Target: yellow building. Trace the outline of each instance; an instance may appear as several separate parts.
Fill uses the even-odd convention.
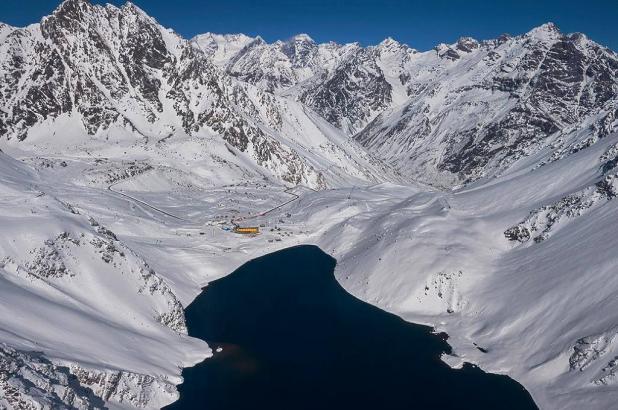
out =
[[[236,233],[243,234],[259,234],[260,232],[259,227],[240,227],[238,226],[234,228],[234,232]]]

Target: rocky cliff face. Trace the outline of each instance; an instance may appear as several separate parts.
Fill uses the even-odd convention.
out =
[[[0,407],[15,409],[68,408],[88,409],[102,408],[105,402],[99,397],[95,396],[91,390],[80,385],[68,368],[55,365],[40,354],[32,352],[21,352],[6,346],[0,345]]]
[[[537,161],[544,163],[584,145],[589,146],[616,128],[616,101],[618,94],[617,55],[580,34],[565,35],[554,25],[549,23],[518,37],[503,36],[498,39],[480,42],[465,36],[452,45],[440,44],[430,51],[420,53],[389,38],[375,47],[316,45],[304,36],[272,44],[256,39],[234,53],[223,65],[234,77],[272,92],[293,94],[301,102],[406,175],[435,185],[450,186],[501,173],[519,160],[541,152],[547,157]],[[332,64],[326,64],[318,58],[329,48],[337,52],[327,59]],[[216,49],[227,47],[220,44]]]
[[[305,34],[299,34],[285,41],[278,41],[272,44],[267,44],[261,37],[253,38],[242,35],[220,35],[207,33],[196,37],[191,41],[194,46],[206,52],[216,63],[220,67],[233,77],[245,82],[255,85],[269,92],[280,93],[289,93],[291,88],[297,87],[301,89],[315,83],[319,83],[335,69],[362,48],[356,43],[343,45],[332,42],[324,44],[316,44],[312,38]]]
[[[78,118],[87,135],[103,135],[118,127],[145,141],[177,135],[201,135],[211,132],[287,183],[325,184],[319,170],[285,139],[280,127],[288,114],[279,104],[282,94],[310,109],[408,177],[446,187],[501,173],[526,157],[542,152],[541,164],[593,143],[615,129],[618,92],[618,55],[579,34],[565,35],[550,23],[522,35],[481,42],[468,38],[421,53],[389,38],[376,47],[315,43],[307,34],[271,44],[243,35],[201,35],[188,42],[161,26],[130,2],[121,8],[94,6],[84,0],[68,0],[40,23],[20,30],[3,25],[0,38],[0,132],[4,138],[24,140],[61,117]]]
[[[258,111],[245,89],[216,67],[209,56],[172,32],[164,29],[137,7],[128,2],[123,8],[95,6],[84,0],[68,0],[61,4],[55,12],[38,24],[22,29],[3,28],[0,49],[0,133],[4,139],[25,140],[42,127],[52,127],[57,120],[68,117],[78,120],[86,135],[104,136],[119,128],[146,142],[176,135],[202,135],[215,132],[232,148],[247,154],[255,162],[286,182],[294,184],[305,182],[318,186],[319,173],[292,149],[262,127],[260,118],[250,118],[245,113]]]
[[[366,124],[382,111],[405,100],[407,96],[401,88],[401,82],[405,79],[404,67],[412,58],[416,52],[408,47],[391,39],[387,39],[378,46],[360,49],[338,66],[326,80],[305,91],[300,97],[303,102],[315,110],[331,123],[344,130],[347,134],[352,135],[362,130]]]
[[[501,39],[479,43],[469,39],[462,39],[454,45],[437,47],[434,51],[417,56],[408,67],[401,81],[410,98],[405,103],[385,110],[355,137],[367,148],[378,151],[384,159],[395,162],[401,171],[415,178],[444,185],[472,181],[482,177],[495,175],[509,168],[517,161],[541,152],[545,155],[571,150],[578,144],[590,144],[616,128],[614,117],[618,92],[617,55],[580,35],[562,35],[555,26],[548,24],[519,37]]]
[[[83,368],[76,364],[53,363],[38,352],[19,351],[8,346],[0,344],[0,407],[12,409],[75,409],[86,410],[107,408],[110,403],[124,407],[139,408],[151,408],[177,399],[177,393],[174,385],[149,376],[120,371],[111,371]]]

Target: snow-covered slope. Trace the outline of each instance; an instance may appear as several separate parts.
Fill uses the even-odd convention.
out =
[[[224,160],[229,161],[238,154],[245,159],[240,161],[241,172],[255,172],[256,167],[264,176],[293,184],[303,183],[319,189],[331,184],[326,168],[333,167],[356,168],[351,179],[362,173],[365,180],[374,181],[384,177],[381,172],[358,170],[358,163],[370,161],[369,157],[350,140],[344,148],[334,141],[331,145],[337,159],[327,154],[320,158],[323,168],[313,161],[307,161],[307,153],[298,151],[298,143],[281,128],[283,123],[307,123],[316,134],[304,133],[305,148],[316,150],[330,140],[331,131],[324,134],[302,109],[286,110],[287,100],[246,84],[239,83],[215,66],[208,54],[161,26],[130,2],[121,8],[95,6],[84,0],[67,0],[40,23],[23,29],[3,29],[0,51],[0,130],[3,139],[38,143],[40,136],[47,144],[52,134],[55,145],[89,144],[95,141],[122,139],[145,145],[192,137],[205,139],[214,135],[220,139],[216,144],[228,146]],[[205,148],[200,155],[211,156],[213,152]]]
[[[430,324],[448,333],[457,357],[444,357],[452,366],[471,360],[488,371],[508,374],[526,386],[541,409],[612,409],[618,393],[616,358],[618,354],[618,283],[616,275],[618,241],[614,232],[618,217],[617,134],[612,134],[593,147],[541,168],[532,167],[452,192],[429,191],[425,188],[380,185],[364,190],[337,190],[305,196],[294,204],[290,223],[318,227],[308,238],[338,259],[337,277],[344,287],[360,298],[412,321]]]
[[[19,408],[46,402],[53,408],[72,406],[83,408],[88,404],[98,407],[97,402],[108,401],[140,407],[163,405],[174,400],[177,394],[174,387],[179,381],[180,366],[194,363],[209,354],[203,343],[187,337],[181,303],[167,284],[140,255],[128,247],[110,230],[69,202],[71,188],[41,176],[32,169],[0,152],[0,224],[3,234],[0,243],[0,357],[0,407]],[[159,354],[166,350],[166,358]],[[63,200],[56,195],[61,191]]]
[[[522,36],[479,43],[471,39],[463,39],[451,46],[439,46],[433,51],[416,55],[401,78],[410,98],[403,104],[393,104],[354,137],[369,149],[379,152],[381,157],[396,164],[400,170],[415,178],[442,185],[451,185],[501,173],[519,160],[543,151],[545,163],[553,155],[567,154],[584,145],[591,145],[616,128],[616,104],[618,97],[618,55],[578,34],[564,35],[552,24],[546,24]]]
[[[208,55],[217,66],[221,67],[225,67],[229,61],[240,53],[246,47],[255,42],[261,42],[260,38],[254,38],[241,34],[226,34],[224,35],[212,33],[206,33],[194,37],[191,41],[193,46],[199,49]]]
[[[174,400],[181,369],[211,354],[205,343],[186,337],[182,310],[208,282],[229,273],[251,258],[298,243],[315,243],[338,259],[337,278],[354,295],[409,320],[431,324],[448,333],[456,355],[443,358],[455,367],[465,360],[518,379],[543,409],[611,408],[617,399],[618,335],[615,227],[618,215],[617,55],[579,34],[565,35],[549,23],[520,36],[481,42],[468,38],[421,53],[390,38],[375,46],[317,44],[305,34],[271,44],[249,36],[205,34],[188,41],[159,25],[136,6],[95,6],[84,0],[67,0],[40,23],[19,29],[0,24],[0,149],[0,357],[0,407],[156,408]],[[235,222],[266,225],[258,238],[242,237],[221,229]]]
[[[545,157],[538,160],[540,164],[594,142],[615,129],[618,92],[618,57],[614,52],[595,43],[580,33],[565,35],[554,24],[548,23],[518,37],[505,36],[482,42],[464,36],[452,45],[441,44],[428,52],[418,52],[392,39],[387,39],[378,45],[364,48],[357,45],[316,44],[302,35],[288,41],[269,44],[258,38],[221,63],[232,76],[267,90],[293,96],[348,135],[353,135],[355,139],[407,177],[435,185],[449,187],[503,172],[519,160],[542,151]],[[218,42],[215,48],[223,52],[237,43],[233,40]]]
[[[305,34],[299,34],[285,41],[278,41],[270,45],[259,37],[251,38],[241,34],[233,35],[220,35],[207,33],[195,37],[192,41],[193,45],[211,55],[216,64],[222,68],[230,75],[240,80],[257,86],[270,92],[293,94],[300,91],[291,92],[294,89],[306,87],[315,82],[319,82],[333,70],[362,48],[356,43],[341,45],[333,42],[322,44],[316,44],[312,38]]]
[[[3,156],[1,201],[4,235],[0,241],[3,258],[2,337],[2,356],[9,388],[22,400],[41,400],[23,376],[44,391],[66,392],[62,374],[78,374],[82,388],[92,386],[95,396],[76,394],[72,402],[104,400],[112,405],[151,408],[173,400],[180,365],[187,365],[209,354],[205,345],[185,339],[177,320],[167,321],[174,298],[186,306],[206,282],[227,274],[251,258],[297,243],[315,243],[338,259],[337,278],[354,295],[412,321],[431,324],[447,332],[457,357],[444,357],[453,366],[469,360],[489,371],[508,374],[523,383],[541,408],[610,408],[618,393],[615,383],[616,323],[615,239],[618,134],[611,134],[597,144],[542,167],[532,166],[452,192],[389,184],[314,192],[297,187],[298,199],[273,213],[249,219],[247,223],[268,225],[259,238],[241,238],[218,228],[218,221],[245,218],[290,200],[279,188],[251,180],[236,186],[210,187],[180,171],[180,160],[175,167],[142,167],[139,161],[125,162],[105,158],[23,157],[33,168]],[[159,277],[168,288],[144,286]],[[161,185],[161,181],[182,181],[182,185]],[[114,191],[104,189],[112,182]]]

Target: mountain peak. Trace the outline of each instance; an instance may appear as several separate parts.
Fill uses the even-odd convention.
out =
[[[306,34],[298,34],[284,42],[276,43],[281,50],[290,60],[296,64],[303,66],[306,64],[312,53],[317,47],[313,39]]]
[[[94,6],[90,2],[89,0],[66,0],[60,3],[50,16],[43,17],[42,21],[56,21],[71,25],[83,20],[88,14],[90,14]]]
[[[124,10],[132,12],[139,15],[145,16],[150,18],[150,16],[143,10],[139,7],[133,3],[129,1],[127,1],[122,7],[121,9]]]
[[[90,1],[88,0],[64,0],[63,3],[62,1],[58,7],[59,8],[63,8],[61,7],[87,3],[85,4],[90,4]]]
[[[456,46],[458,50],[466,52],[470,52],[478,48],[480,44],[477,40],[471,37],[462,37],[457,40]]]
[[[72,10],[77,10],[82,8],[82,6],[91,6],[90,0],[65,0],[61,3],[60,3],[53,13],[55,15],[64,13],[68,12]]]
[[[102,6],[92,4],[90,0],[64,0],[55,10],[52,15],[57,16],[66,15],[72,18],[76,18],[85,11],[94,9],[101,9]],[[111,4],[107,4],[105,7],[117,10],[120,10],[125,13],[130,13],[150,19],[152,19],[146,12],[132,2],[126,1],[121,7],[117,7]]]
[[[398,41],[389,36],[382,41],[380,42],[378,46],[381,47],[399,46],[400,44]]]
[[[558,27],[552,22],[548,22],[529,31],[525,36],[532,37],[543,39],[556,39],[562,35]]]
[[[376,46],[373,46],[378,52],[405,53],[409,52],[416,53],[416,50],[412,49],[406,44],[398,41],[389,36],[382,41]]]
[[[210,41],[221,43],[241,43],[246,44],[250,42],[254,41],[261,38],[259,36],[255,37],[251,37],[242,33],[226,34],[221,34],[208,32],[206,33],[197,35],[193,39],[206,39]]]
[[[594,42],[587,37],[584,33],[576,32],[577,33],[572,33],[568,35],[568,38],[572,41],[579,44],[594,43]]]
[[[315,42],[308,34],[304,33],[299,33],[301,34],[298,34],[289,39],[288,42],[306,42],[315,43]]]
[[[560,31],[556,24],[552,22],[547,22],[538,27],[539,29],[550,32],[560,32]]]

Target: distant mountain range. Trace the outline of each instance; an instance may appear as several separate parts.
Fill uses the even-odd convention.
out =
[[[366,169],[370,160],[358,144],[402,177],[447,187],[498,174],[531,156],[540,164],[566,155],[584,143],[589,145],[613,131],[618,110],[618,55],[579,34],[564,35],[551,22],[520,36],[479,42],[469,37],[450,45],[440,44],[430,51],[419,52],[390,38],[376,46],[362,47],[358,44],[315,43],[307,34],[269,44],[258,36],[205,34],[188,41],[163,27],[130,2],[121,8],[94,6],[83,0],[66,1],[40,23],[22,29],[0,26],[0,131],[2,138],[24,140],[71,120],[86,134],[101,138],[119,131],[145,140],[216,133],[231,149],[238,150],[279,179],[294,184],[302,182],[317,187],[329,185],[327,169],[331,166],[346,168],[342,173],[368,180],[393,180],[392,173]],[[328,142],[342,156],[350,156],[346,163],[329,158],[328,152],[312,152],[319,157],[312,161],[304,148]],[[339,138],[321,129],[321,118],[333,126]]]

